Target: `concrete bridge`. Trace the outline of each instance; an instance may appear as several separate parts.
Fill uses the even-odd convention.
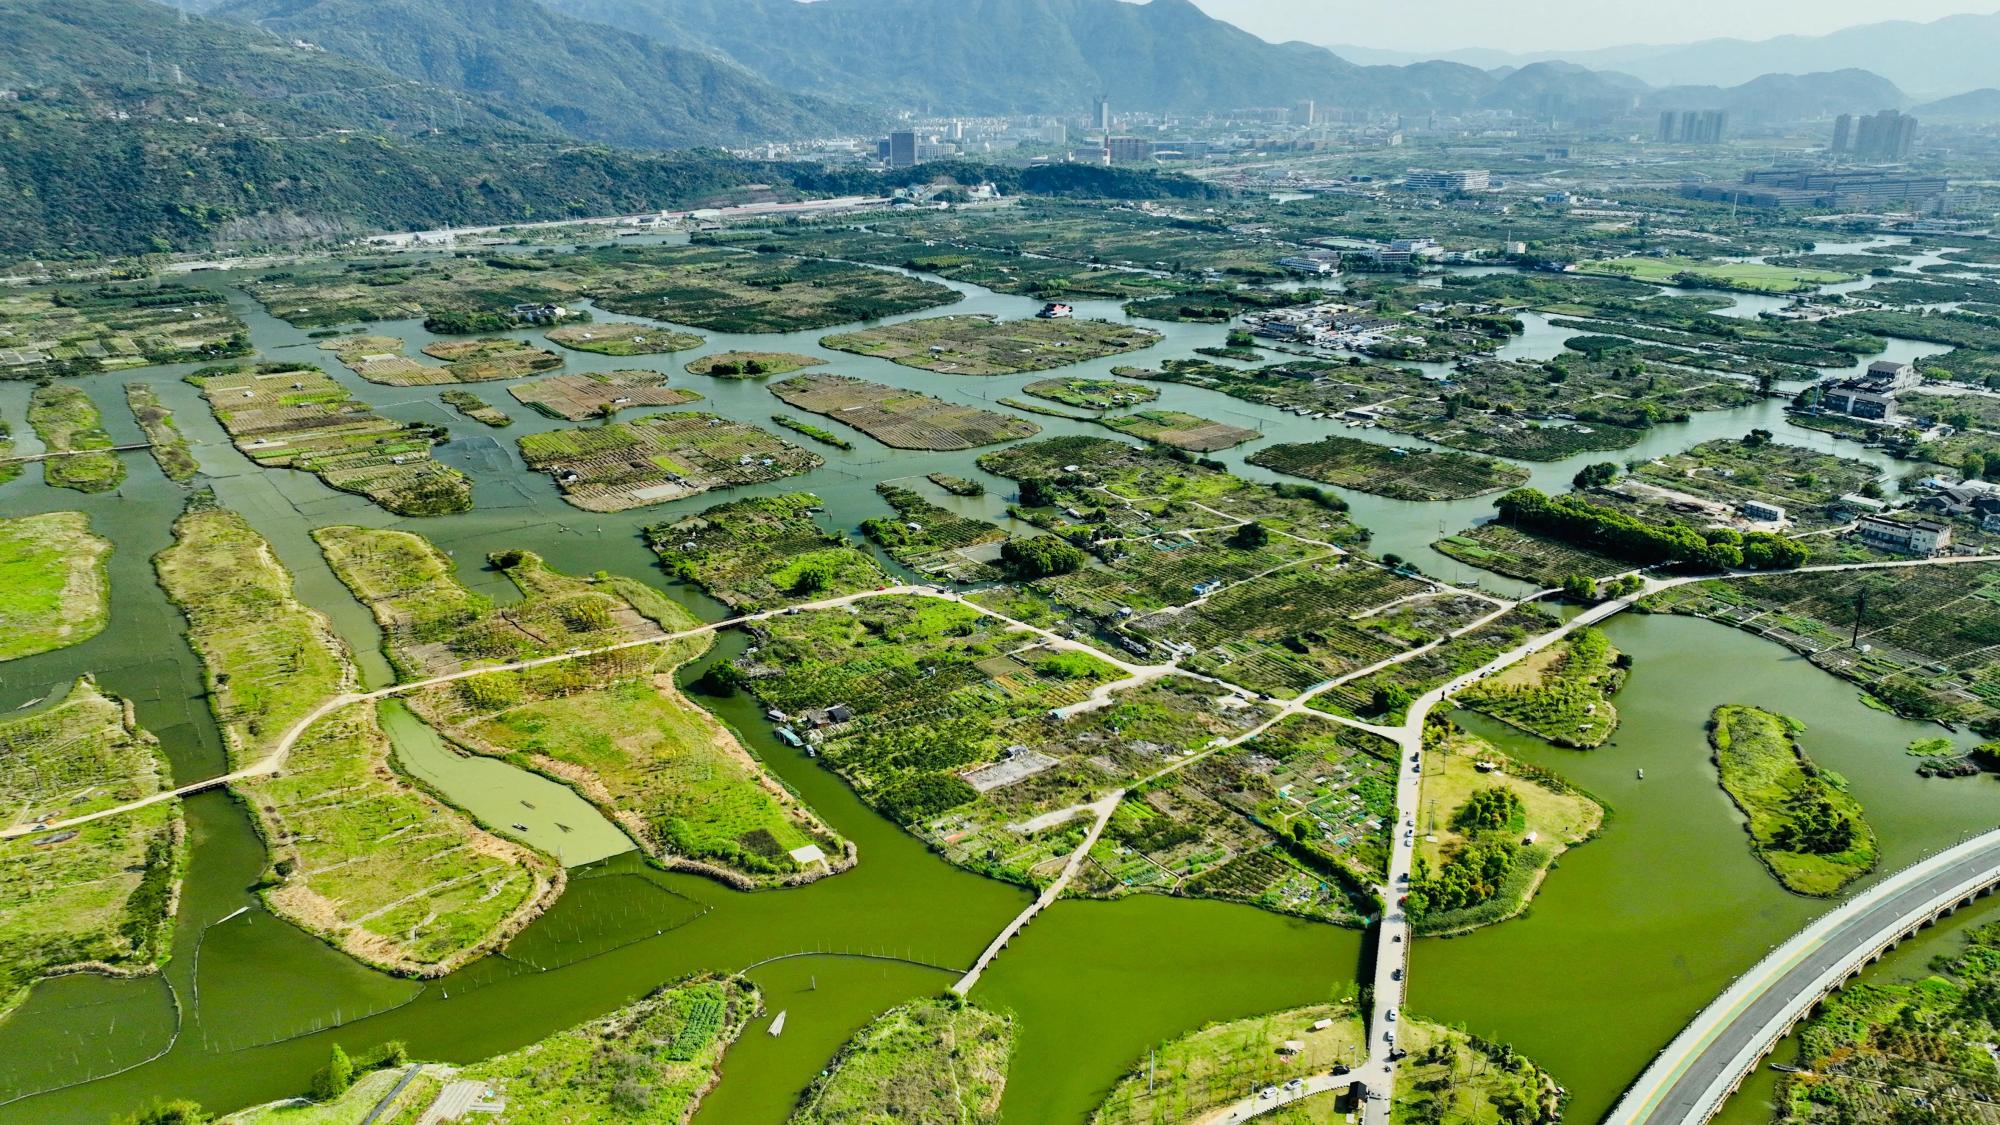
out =
[[[1886,877],[1824,915],[1751,968],[1702,1012],[1660,1053],[1608,1115],[1605,1125],[1705,1125],[1764,1057],[1824,999],[1908,937],[2000,886],[2000,829],[1970,839]]]

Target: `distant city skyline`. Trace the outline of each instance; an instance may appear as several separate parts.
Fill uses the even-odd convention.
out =
[[[1641,4],[1630,0],[1523,0],[1502,6],[1487,0],[1430,0],[1422,4],[1387,5],[1359,0],[1193,0],[1203,10],[1272,41],[1292,40],[1418,52],[1485,48],[1520,53],[1557,50],[1579,50],[1635,44],[1676,44],[1716,38],[1764,39],[1785,35],[1820,35],[1851,26],[1894,19],[1928,21],[1958,14],[1988,14],[2000,9],[1992,0],[1904,0],[1890,9],[1875,0],[1686,0],[1670,5]]]

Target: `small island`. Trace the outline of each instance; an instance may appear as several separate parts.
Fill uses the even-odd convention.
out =
[[[819,358],[795,353],[750,351],[730,351],[697,358],[684,365],[685,370],[692,374],[708,375],[720,378],[744,379],[787,374],[808,367],[824,365],[827,361]]]
[[[1818,767],[1799,745],[1796,735],[1804,729],[1796,720],[1754,707],[1728,704],[1713,711],[1708,735],[1723,786],[1745,817],[1754,853],[1786,888],[1802,895],[1830,896],[1874,868],[1878,857],[1875,836],[1863,818],[1860,804],[1846,791],[1844,778]]]
[[[999,1107],[1006,1084],[1013,1037],[1013,1019],[980,1009],[956,997],[918,1001],[886,1012],[860,1031],[809,1090],[788,1125],[865,1125],[872,1122],[953,1123],[960,1125],[992,1125],[1000,1121]]]

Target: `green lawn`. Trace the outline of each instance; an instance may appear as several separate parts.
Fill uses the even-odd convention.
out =
[[[1611,260],[1581,263],[1580,272],[1622,277],[1661,284],[1675,284],[1685,275],[1693,275],[1721,288],[1774,293],[1809,291],[1823,285],[1855,280],[1860,273],[1748,262],[1708,262],[1690,258],[1637,256]]]
[[[87,516],[76,512],[58,512],[0,521],[0,662],[79,644],[101,632],[107,623],[109,587],[106,562],[113,544],[91,533]]]

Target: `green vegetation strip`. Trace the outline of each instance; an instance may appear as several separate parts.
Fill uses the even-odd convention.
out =
[[[172,413],[165,408],[154,389],[145,383],[131,382],[125,388],[128,404],[150,443],[153,457],[168,478],[177,482],[190,481],[199,471],[199,465],[192,453],[188,442],[175,423]]]
[[[1503,672],[1459,693],[1459,702],[1470,709],[1490,715],[1560,746],[1585,749],[1601,746],[1616,729],[1619,719],[1611,698],[1624,681],[1626,661],[1598,629],[1580,629],[1558,645],[1542,650]]]
[[[408,782],[395,770],[372,704],[356,704],[326,715],[300,733],[278,773],[232,784],[254,816],[269,859],[260,893],[272,910],[372,966],[419,975],[444,973],[503,940],[528,922],[560,889],[561,878],[549,860],[492,835]],[[190,641],[204,662],[210,703],[237,769],[265,760],[300,721],[326,701],[352,688],[356,677],[348,653],[324,616],[295,600],[292,580],[267,543],[237,514],[208,506],[200,498],[175,524],[176,542],[155,558],[161,584],[188,617]]]
[[[504,1119],[512,1125],[614,1125],[636,1121],[683,1122],[690,1118],[703,1097],[721,1079],[723,1057],[762,1006],[757,989],[739,978],[708,977],[677,984],[593,1021],[548,1037],[524,1049],[467,1066],[459,1077],[491,1089],[507,1103]]]
[[[705,634],[669,643],[636,646],[595,657],[467,678],[421,692],[410,701],[417,712],[464,747],[524,764],[570,785],[625,831],[658,863],[710,871],[740,885],[809,879],[845,864],[846,846],[763,770],[724,727],[680,694],[672,671],[705,650],[711,637]],[[406,677],[422,677],[653,638],[695,627],[693,616],[643,583],[607,575],[586,579],[560,574],[526,551],[501,552],[491,561],[514,582],[522,598],[503,609],[459,583],[452,560],[427,540],[407,532],[350,527],[321,528],[315,535],[335,572],[374,613],[388,638],[391,660]]]
[[[152,970],[169,956],[173,909],[185,857],[180,802],[169,800],[65,830],[46,831],[0,841],[0,1017],[22,1000],[33,981],[54,971],[84,969],[121,975]],[[136,727],[130,705],[103,694],[86,678],[56,704],[29,714],[0,720],[0,801],[9,827],[83,815],[155,795],[170,784],[165,759],[152,735]]]

